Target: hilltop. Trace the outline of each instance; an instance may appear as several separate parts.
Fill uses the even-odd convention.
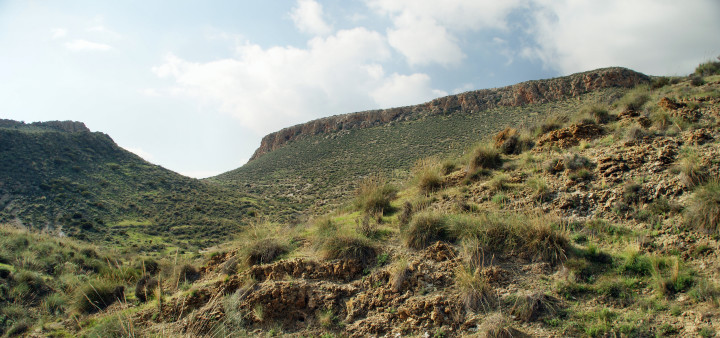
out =
[[[1,120],[0,125],[0,191],[0,221],[91,241],[101,241],[124,247],[134,246],[144,250],[161,250],[167,246],[195,247],[217,242],[240,229],[247,219],[267,206],[255,197],[183,176],[148,162],[118,146],[108,135],[91,131],[80,122],[56,121],[27,124],[15,121]]]
[[[611,105],[630,88],[639,84],[649,83],[651,77],[623,68],[606,68],[553,79],[530,81],[502,88],[478,90],[436,99],[427,103],[412,106],[371,111],[328,117],[295,126],[267,135],[249,163],[239,168],[210,179],[211,181],[270,197],[300,210],[326,211],[338,205],[363,177],[372,174],[381,174],[398,182],[407,178],[410,169],[417,160],[425,157],[459,155],[476,143],[508,126],[530,125],[547,116],[580,109],[583,105],[600,104]]]

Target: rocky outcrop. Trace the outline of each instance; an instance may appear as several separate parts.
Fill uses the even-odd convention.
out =
[[[57,121],[35,122],[28,124],[23,122],[6,119],[0,119],[0,128],[19,129],[27,129],[32,128],[41,129],[64,132],[90,132],[90,130],[86,127],[84,123],[75,121]]]
[[[525,82],[505,87],[472,91],[440,98],[418,105],[360,112],[323,118],[280,130],[265,136],[251,159],[251,161],[290,142],[307,136],[382,125],[390,122],[416,119],[428,115],[444,115],[456,113],[470,113],[503,106],[512,107],[530,104],[540,104],[575,97],[585,93],[600,89],[614,87],[623,87],[627,88],[650,81],[649,76],[624,68],[606,68],[558,78]]]

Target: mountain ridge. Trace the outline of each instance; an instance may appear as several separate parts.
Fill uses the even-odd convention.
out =
[[[611,67],[593,70],[550,79],[533,80],[503,87],[470,91],[438,98],[421,104],[384,109],[371,110],[325,117],[282,129],[264,136],[259,147],[250,159],[250,162],[293,141],[312,135],[367,128],[385,124],[395,121],[416,119],[428,115],[446,115],[456,113],[479,111],[500,107],[516,107],[529,104],[551,102],[574,97],[599,89],[615,87],[631,88],[637,85],[650,82],[650,76],[623,67]]]

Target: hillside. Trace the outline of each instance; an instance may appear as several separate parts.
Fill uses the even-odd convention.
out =
[[[266,136],[250,162],[242,167],[209,180],[271,197],[299,209],[326,210],[341,201],[361,178],[372,173],[379,173],[398,182],[408,176],[409,170],[418,159],[439,155],[460,154],[476,143],[506,127],[529,125],[544,117],[579,109],[584,105],[611,104],[633,86],[651,81],[648,76],[623,68],[606,68],[553,79],[526,82],[502,88],[479,90],[441,98],[419,105],[334,116],[291,127]]]
[[[341,205],[302,222],[254,219],[233,239],[202,252],[152,252],[145,254],[98,246],[0,224],[0,334],[7,336],[169,337],[243,337],[250,336],[333,337],[402,336],[465,337],[714,337],[720,328],[720,61],[712,73],[672,78],[658,78],[633,88],[597,90],[577,98],[490,112],[540,112],[524,124],[500,128],[462,154],[450,150],[416,161],[403,177],[383,175],[382,167],[355,178],[350,196],[338,198]],[[432,117],[327,135],[327,140],[358,134],[397,137],[429,120],[426,133],[443,121],[456,121],[446,116],[434,121]],[[58,133],[79,137],[85,130],[61,131],[35,126],[4,127],[30,134]],[[255,164],[311,139],[318,145],[327,144],[308,136],[289,143],[250,162]],[[318,179],[331,175],[332,165],[312,174]],[[376,153],[364,156],[361,148],[347,150],[355,156],[382,157]],[[466,141],[455,131],[447,143]],[[324,197],[311,189],[307,201]],[[421,137],[406,140],[411,148]],[[313,213],[295,204],[299,212]]]
[[[80,239],[103,241],[126,247],[136,246],[140,249],[160,251],[167,245],[184,247],[201,246],[217,242],[239,229],[249,216],[264,209],[265,205],[254,197],[183,176],[149,163],[116,145],[110,137],[104,134],[91,132],[80,122],[48,122],[27,124],[3,119],[0,123],[0,196],[0,221],[68,235]]]

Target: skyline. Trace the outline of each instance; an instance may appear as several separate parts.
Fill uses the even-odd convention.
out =
[[[660,1],[555,2],[540,0],[494,2],[457,0],[440,3],[430,1],[374,0],[352,2],[300,0],[263,3],[213,2],[211,6],[182,1],[104,3],[89,1],[10,1],[0,3],[0,79],[0,109],[2,117],[21,121],[74,120],[83,122],[92,130],[109,134],[119,145],[156,164],[188,176],[207,177],[240,167],[253,153],[266,133],[326,116],[422,103],[437,97],[477,89],[500,87],[530,80],[555,77],[610,66],[625,67],[651,75],[687,75],[700,63],[720,55],[720,3],[708,0],[682,2]]]

